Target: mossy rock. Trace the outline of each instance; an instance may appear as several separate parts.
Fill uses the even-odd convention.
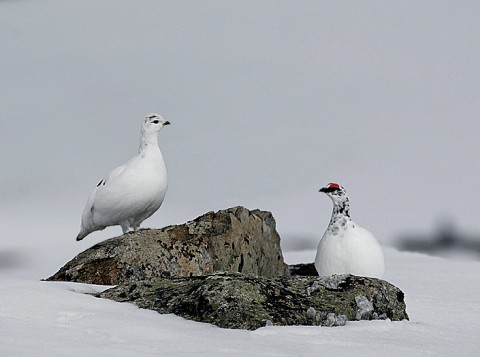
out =
[[[342,325],[348,320],[387,318],[391,320],[399,320],[408,319],[403,292],[388,282],[378,279],[346,275],[319,278],[306,276],[280,277],[271,278],[233,273],[219,273],[210,275],[179,278],[158,278],[122,285],[103,292],[98,296],[122,302],[131,302],[142,308],[151,309],[163,314],[171,313],[196,321],[211,323],[223,328],[254,329],[270,324],[283,326],[290,325]]]

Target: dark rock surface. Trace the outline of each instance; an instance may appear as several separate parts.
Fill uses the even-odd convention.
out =
[[[344,325],[347,320],[388,318],[392,320],[408,319],[403,292],[384,280],[346,275],[327,277],[313,277],[301,276],[272,278],[234,273],[218,273],[212,275],[177,278],[155,278],[139,282],[124,284],[99,294],[99,296],[121,302],[132,302],[142,308],[151,309],[161,313],[172,313],[192,320],[211,323],[223,328],[254,329],[268,325],[314,325],[335,326]]]
[[[113,285],[161,277],[178,277],[208,275],[218,271],[237,272],[267,277],[284,276],[286,268],[280,246],[280,238],[276,230],[275,221],[271,213],[258,210],[250,211],[242,206],[214,212],[209,212],[185,224],[167,227],[162,229],[142,230],[104,241],[92,247],[78,255],[47,280],[62,281],[70,281],[96,284]]]
[[[315,267],[314,263],[299,263],[301,264],[290,265],[288,266],[287,271],[287,275],[294,276],[318,276],[318,273]]]

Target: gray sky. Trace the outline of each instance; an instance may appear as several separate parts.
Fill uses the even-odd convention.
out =
[[[140,1],[23,1],[0,1],[0,92],[1,104],[0,250],[31,248],[35,255],[51,257],[52,270],[95,242],[121,233],[119,226],[92,235],[79,244],[75,241],[85,200],[101,177],[136,153],[141,119],[149,112],[159,112],[173,124],[162,131],[159,141],[169,170],[170,186],[163,207],[142,226],[155,227],[181,223],[204,212],[239,205],[273,211],[286,248],[293,246],[296,240],[315,246],[331,217],[331,201],[316,191],[327,182],[336,181],[344,185],[350,194],[353,220],[372,231],[383,244],[388,245],[403,231],[429,231],[439,216],[451,216],[462,229],[479,232],[478,209],[480,171],[478,167],[480,96],[480,3],[476,1]]]

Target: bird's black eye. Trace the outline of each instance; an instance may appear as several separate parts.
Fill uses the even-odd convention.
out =
[[[153,122],[154,124],[158,124],[159,122],[159,120],[154,120]]]

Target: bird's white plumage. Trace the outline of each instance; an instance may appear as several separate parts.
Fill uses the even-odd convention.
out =
[[[108,227],[106,226],[120,225],[125,234],[129,229],[137,230],[142,222],[153,214],[161,205],[164,199],[168,184],[166,167],[157,140],[158,134],[162,128],[170,123],[157,114],[148,114],[142,125],[139,150],[137,154],[123,165],[116,168],[100,181],[89,197],[82,216],[81,229],[76,240],[80,240],[90,233]]]
[[[351,220],[349,213],[349,202],[344,188],[336,184],[330,184],[319,190],[326,193],[332,199],[334,206],[331,221],[318,246],[315,262],[315,266],[320,276],[326,276],[336,274],[345,274],[347,273],[355,275],[382,278],[384,271],[384,257],[381,247],[371,232],[359,226]]]

